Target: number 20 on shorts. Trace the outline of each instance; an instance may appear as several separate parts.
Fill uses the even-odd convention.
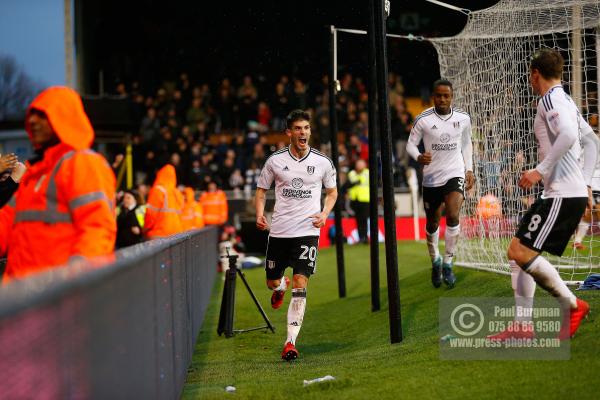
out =
[[[305,259],[309,259],[309,260],[314,262],[316,260],[316,256],[317,250],[315,246],[311,246],[301,245],[301,248],[303,251],[299,258],[300,259],[304,260]],[[307,255],[308,252],[308,257]]]

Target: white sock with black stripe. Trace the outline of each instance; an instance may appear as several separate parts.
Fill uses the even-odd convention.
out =
[[[569,289],[561,278],[557,270],[550,262],[540,255],[538,255],[530,261],[523,269],[535,279],[535,282],[555,297],[565,298],[569,300],[571,308],[577,308],[576,297]]]
[[[295,342],[301,328],[306,305],[306,288],[292,288],[292,299],[288,308],[287,321],[287,336],[286,343],[290,342],[295,345]]]

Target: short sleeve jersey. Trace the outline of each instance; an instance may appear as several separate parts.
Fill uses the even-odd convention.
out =
[[[436,113],[435,108],[431,107],[420,114],[416,119],[410,134],[409,141],[416,146],[423,140],[425,151],[431,153],[432,157],[431,163],[423,167],[423,187],[437,187],[445,185],[448,180],[457,177],[465,178],[465,168],[472,170],[472,159],[465,160],[462,153],[463,142],[471,139],[471,119],[467,113],[457,108],[452,108],[449,115],[440,115]]]
[[[313,226],[311,216],[321,212],[321,195],[323,186],[328,189],[336,188],[336,173],[333,163],[330,158],[318,151],[311,148],[303,158],[297,159],[292,155],[289,147],[276,152],[268,158],[262,170],[257,183],[257,187],[268,190],[275,181],[275,205],[271,223],[270,236],[284,238],[308,236],[319,236],[321,230]]]
[[[540,164],[549,152],[559,135],[569,135],[576,139],[573,144],[548,173],[543,176],[544,189],[542,198],[571,197],[587,197],[588,193],[579,160],[582,149],[580,143],[580,122],[579,111],[570,96],[566,94],[561,86],[557,85],[551,88],[538,102],[537,111],[534,122],[534,132],[539,148],[538,155]]]

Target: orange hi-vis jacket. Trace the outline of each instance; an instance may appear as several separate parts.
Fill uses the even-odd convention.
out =
[[[181,217],[183,229],[185,231],[192,229],[202,228],[204,225],[203,211],[202,207],[199,203],[195,201],[193,188],[187,186],[184,190],[185,203],[183,209]]]
[[[176,173],[175,168],[171,165],[166,165],[158,171],[157,176],[153,185],[149,192],[147,201],[144,228],[145,237],[149,239],[169,236],[183,231],[181,219],[181,214],[183,207],[183,195],[177,190]]]
[[[5,279],[20,278],[52,267],[66,264],[70,258],[107,256],[113,253],[116,235],[115,204],[115,176],[104,157],[89,149],[94,139],[93,129],[85,113],[81,99],[74,90],[64,87],[51,87],[40,94],[31,104],[27,111],[27,116],[32,109],[43,111],[60,143],[46,149],[41,160],[28,167],[13,198],[0,212],[2,224],[0,228],[0,251],[7,250],[8,256]],[[26,122],[26,129],[31,136],[30,128]]]
[[[202,206],[204,215],[204,223],[207,225],[221,225],[227,222],[228,218],[228,205],[225,193],[221,190],[217,190],[214,192],[204,192],[201,196],[199,201]]]

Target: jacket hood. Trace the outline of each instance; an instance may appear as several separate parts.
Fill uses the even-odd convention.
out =
[[[190,187],[186,187],[184,190],[185,201],[190,204],[194,202],[195,202],[195,196],[194,189]]]
[[[157,184],[166,188],[175,188],[177,184],[176,172],[174,167],[168,163],[158,171],[154,183],[155,187]]]
[[[90,147],[94,139],[94,132],[91,124],[85,112],[81,98],[77,92],[70,88],[61,86],[54,86],[43,91],[32,101],[27,110],[27,117],[32,109],[36,109],[45,113],[51,126],[61,142],[66,144],[77,150],[85,149]],[[26,116],[25,123],[25,128],[31,138],[30,128]]]

